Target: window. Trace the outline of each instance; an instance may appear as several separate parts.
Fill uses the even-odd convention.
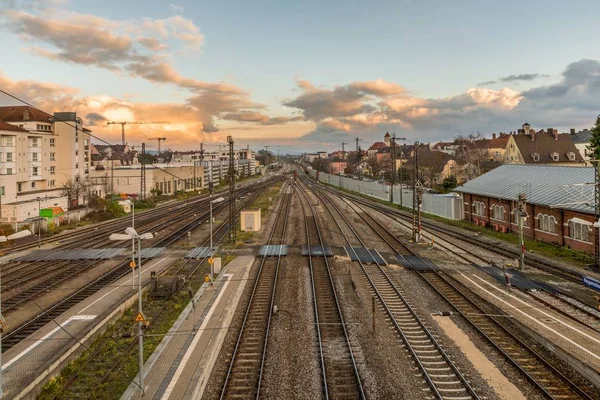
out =
[[[21,192],[22,190],[22,183],[18,183],[17,186],[18,192]]]
[[[589,228],[592,224],[588,222],[575,218],[568,221],[569,235],[570,238],[582,241],[589,242]]]
[[[38,158],[38,153],[32,153],[32,161],[36,162],[40,160]]]
[[[13,172],[12,168],[6,168],[6,175],[12,175],[13,173]]]
[[[39,142],[38,138],[32,138],[31,143],[31,147],[39,147]]]
[[[554,216],[550,216],[545,214],[538,214],[537,219],[537,226],[538,230],[539,230],[550,233],[555,233],[556,225],[556,220]]]
[[[49,125],[37,124],[37,130],[40,131],[51,131],[51,126]]]
[[[51,138],[50,141],[50,147],[55,147],[55,139]]]
[[[31,184],[31,188],[34,189],[36,188],[36,182],[32,182]]]
[[[6,162],[13,162],[13,153],[11,152],[7,152],[6,155]]]
[[[473,207],[474,209],[473,214],[480,216],[485,216],[485,204],[482,202],[476,201],[474,202],[473,203]]]
[[[49,186],[51,187],[55,187],[55,180],[50,180],[49,182]]]
[[[574,152],[570,152],[566,154],[568,155],[567,156],[570,161],[575,161],[575,154]]]
[[[50,161],[55,161],[55,154],[56,153],[52,152],[50,154]]]
[[[55,166],[50,166],[50,174],[53,175],[55,174]]]
[[[516,207],[514,210],[513,208],[513,223],[518,225],[519,223],[519,211]],[[523,226],[527,226],[528,215],[526,212],[523,216]]]
[[[504,221],[505,219],[505,208],[502,206],[497,205],[493,205],[492,208],[492,218],[498,220]]]
[[[551,156],[553,161],[559,161],[559,157],[558,153],[554,152],[556,153],[552,153]]]
[[[32,167],[32,174],[33,176],[37,176],[38,174],[38,167]]]
[[[4,196],[5,194],[5,188],[6,187],[2,186],[0,188],[0,196]]]
[[[535,162],[539,161],[540,157],[539,158],[539,153],[532,153],[532,155],[533,161],[537,161]]]

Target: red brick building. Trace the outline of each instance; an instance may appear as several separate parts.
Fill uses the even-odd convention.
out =
[[[594,220],[594,194],[592,185],[568,186],[594,182],[594,170],[590,167],[577,167],[538,165],[503,165],[455,189],[463,196],[464,216],[465,220],[503,232],[519,233],[517,206],[517,199],[520,192],[527,196],[526,211],[527,215],[524,222],[524,234],[529,237],[560,245],[564,245],[575,250],[593,254],[596,231],[593,227]]]

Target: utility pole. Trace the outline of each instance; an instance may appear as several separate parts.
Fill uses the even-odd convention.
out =
[[[592,160],[593,162],[595,175],[594,194],[594,199],[595,221],[600,221],[600,169],[599,160]],[[594,228],[594,264],[593,269],[597,272],[600,268],[600,228]]]
[[[395,181],[395,168],[396,163],[395,144],[396,138],[395,131],[392,135],[392,141],[391,158],[392,162],[391,175],[391,180],[390,197],[390,201],[393,205],[393,196]]]
[[[522,270],[524,269],[525,248],[524,239],[524,234],[523,230],[524,226],[524,218],[526,215],[526,202],[527,198],[525,193],[519,193],[518,198],[518,205],[519,239],[521,247],[521,252],[520,256],[519,269]]]
[[[418,174],[418,152],[419,142],[415,141],[414,153],[413,164],[413,172],[412,187],[413,191],[412,212],[413,218],[412,235],[412,239],[415,243],[417,240],[417,207],[418,209],[417,200],[417,191],[416,193],[417,188]]]
[[[356,151],[358,157],[359,147],[359,140],[361,140],[357,137],[354,141],[356,142]]]
[[[236,213],[235,200],[235,181],[234,158],[234,142],[232,136],[228,136],[227,141],[229,145],[229,191],[230,233],[230,241],[235,243],[236,239],[236,230],[235,217]]]
[[[141,171],[141,176],[140,195],[140,199],[143,200],[145,199],[146,187],[146,178],[145,151],[145,143],[142,143],[142,150]]]

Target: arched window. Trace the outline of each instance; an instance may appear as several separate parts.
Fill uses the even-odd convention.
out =
[[[485,204],[482,202],[477,201],[473,202],[473,213],[476,215],[481,216],[485,216]]]
[[[538,230],[539,230],[550,233],[555,233],[556,231],[556,224],[557,222],[554,216],[543,214],[541,214],[541,213],[537,215],[537,226]]]
[[[492,218],[497,220],[501,220],[504,221],[505,219],[505,208],[502,206],[497,205],[493,205],[492,208]]]

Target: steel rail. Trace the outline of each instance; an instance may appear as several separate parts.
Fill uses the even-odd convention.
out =
[[[396,295],[403,303],[406,308],[444,360],[446,365],[450,368],[471,398],[480,399],[476,392],[464,376],[450,359],[429,329],[424,324],[410,305],[406,299],[400,292],[389,276],[384,270],[379,263],[376,262],[377,269],[384,278],[386,283],[390,286]],[[410,342],[403,329],[401,328],[392,311],[388,306],[386,301],[361,260],[354,254],[357,259],[362,270],[390,318],[396,329],[401,336],[403,340],[429,386],[437,399],[441,400],[445,399],[438,386],[423,363],[416,350]],[[313,185],[313,189],[317,189],[315,192],[329,211],[331,213],[330,207],[326,205],[326,201],[335,209],[345,223],[363,247],[367,249],[366,245],[344,215],[335,204],[330,199],[319,192],[317,187]],[[346,235],[344,234],[346,241],[352,250],[352,245]],[[333,218],[339,229],[344,233],[336,218]]]
[[[301,202],[304,217],[307,222],[309,217],[313,220],[318,239],[318,245],[321,249],[325,270],[327,274],[328,287],[333,298],[337,311],[335,315],[339,318],[339,322],[335,321],[341,327],[351,360],[353,371],[358,393],[360,399],[364,399],[365,395],[360,375],[352,348],[335,288],[327,257],[325,253],[325,246],[314,207],[303,188],[298,187],[298,191],[305,200],[311,213],[310,217],[307,216],[307,210],[305,203]],[[308,252],[308,259],[311,277],[311,285],[313,296],[313,304],[315,315],[315,322],[317,333],[319,349],[320,362],[324,388],[324,395],[326,400],[330,398],[330,391],[327,376],[327,364],[333,362],[325,358],[323,347],[323,336],[321,328],[321,322],[317,298],[317,291],[315,285],[315,274],[311,246],[310,231],[308,221],[305,225],[305,230]],[[335,393],[331,393],[331,397],[335,399]],[[344,399],[347,397],[342,395]]]

